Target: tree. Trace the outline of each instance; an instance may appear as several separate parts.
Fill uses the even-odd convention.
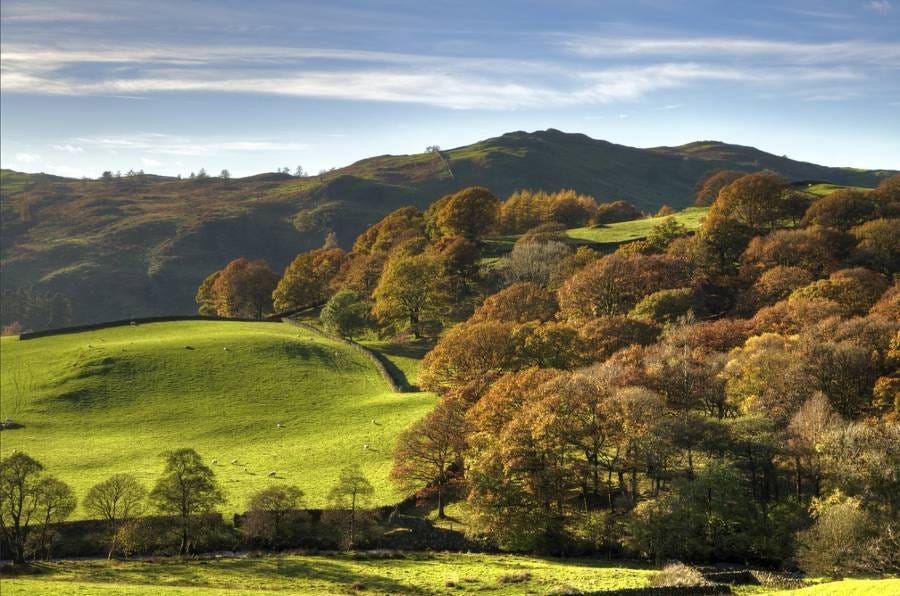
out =
[[[813,202],[807,210],[802,221],[803,226],[818,225],[845,230],[862,223],[875,216],[875,203],[865,194],[857,191],[841,189],[834,192]]]
[[[38,489],[44,467],[25,453],[16,452],[0,461],[0,526],[5,542],[11,547],[14,563],[25,564],[26,545],[33,522],[40,522],[38,518],[42,495]]]
[[[723,188],[719,193],[711,208],[710,215],[720,215],[734,220],[757,232],[770,228],[789,213],[789,183],[782,177],[770,172],[759,172],[740,177]]]
[[[443,399],[429,414],[399,436],[394,451],[394,463],[391,476],[397,484],[406,489],[412,490],[433,487],[436,493],[438,502],[438,518],[445,519],[444,498],[446,488],[452,478],[454,469],[460,462],[465,448],[465,423],[463,406],[459,401],[452,399]]]
[[[181,448],[165,453],[166,464],[163,473],[150,493],[150,498],[161,514],[177,516],[180,530],[180,539],[179,554],[186,554],[190,552],[195,535],[197,517],[215,510],[216,506],[224,502],[224,495],[219,487],[212,470],[204,464],[199,454],[191,448]]]
[[[297,165],[294,171],[294,176],[297,177],[304,177],[307,175],[306,172],[302,166],[298,165]]]
[[[353,246],[353,252],[358,254],[389,253],[395,247],[402,243],[415,238],[425,238],[425,226],[423,214],[416,208],[411,206],[398,209],[385,216],[378,222],[370,227],[358,237]]]
[[[476,239],[494,227],[498,219],[500,211],[500,201],[484,187],[469,187],[446,197],[433,204],[426,213],[425,217],[430,227],[441,236],[460,236],[470,239]]]
[[[869,221],[852,229],[851,234],[857,239],[856,252],[857,258],[874,269],[888,274],[892,274],[900,271],[900,218],[887,219],[883,218]]]
[[[715,200],[722,189],[738,179],[746,175],[746,172],[730,170],[712,170],[704,175],[698,182],[695,188],[695,206],[702,207],[711,205]]]
[[[40,479],[35,488],[37,495],[38,506],[35,515],[35,520],[41,524],[37,544],[35,548],[35,553],[40,555],[45,561],[51,557],[51,543],[53,532],[51,525],[60,523],[69,517],[75,509],[77,502],[72,489],[65,483],[52,476],[47,476]]]
[[[549,287],[556,273],[565,261],[572,253],[571,249],[561,242],[555,241],[537,242],[533,241],[529,242],[522,241],[515,244],[509,256],[499,260],[497,266],[507,283],[533,283],[543,287]]]
[[[555,297],[552,293],[539,285],[532,282],[521,282],[514,284],[487,298],[482,305],[478,307],[470,318],[468,322],[503,321],[517,323],[524,323],[530,321],[546,322],[553,318],[558,309]]]
[[[242,528],[251,537],[263,539],[273,546],[278,546],[284,543],[287,531],[285,526],[298,512],[302,504],[304,493],[299,487],[291,485],[285,486],[275,486],[263,489],[257,492],[248,500],[247,515]]]
[[[329,492],[328,497],[332,507],[340,509],[349,509],[349,545],[351,549],[355,544],[356,532],[357,510],[360,506],[365,505],[374,493],[374,488],[356,463],[343,469],[337,482]]]
[[[339,248],[327,249],[323,248],[299,254],[285,270],[283,276],[272,293],[275,309],[280,312],[315,306],[328,298],[331,282],[337,275],[347,257],[345,252]]]
[[[688,286],[691,280],[692,272],[690,266],[684,261],[665,255],[630,255],[612,254],[592,263],[576,273],[563,284],[558,293],[561,315],[570,320],[582,322],[594,318],[627,313],[644,296],[659,290]]]
[[[616,352],[633,345],[649,345],[655,342],[660,333],[660,328],[654,323],[618,315],[600,317],[589,321],[579,327],[579,333],[586,360],[590,362],[604,362]]]
[[[132,474],[124,473],[119,473],[91,487],[84,499],[83,507],[92,515],[106,522],[110,536],[110,548],[108,554],[108,559],[114,554],[117,544],[118,536],[124,523],[141,515],[144,501],[147,495],[147,491]]]
[[[320,314],[320,320],[328,332],[350,339],[362,332],[368,324],[369,305],[361,299],[355,291],[349,290],[340,290],[326,303]]]
[[[224,317],[247,318],[262,318],[263,314],[271,310],[272,300],[271,296],[279,278],[264,261],[250,261],[242,257],[230,262],[225,268],[208,276],[200,285],[195,298],[201,314],[216,314]]]
[[[420,382],[423,388],[442,393],[458,388],[478,378],[489,374],[506,372],[515,368],[516,364],[515,346],[512,337],[513,326],[509,323],[494,321],[477,323],[468,323],[456,326],[448,331],[425,357],[422,363]]]
[[[441,264],[435,257],[423,255],[391,259],[387,264],[374,292],[375,303],[373,313],[387,322],[406,323],[416,339],[421,338],[421,322],[427,318],[438,316],[443,307],[441,294],[443,271]]]
[[[640,320],[662,324],[671,323],[693,311],[698,310],[695,290],[691,288],[677,288],[657,291],[642,299],[629,313],[630,317]]]
[[[838,490],[825,498],[814,498],[810,509],[815,521],[812,527],[801,533],[798,538],[802,546],[799,553],[800,565],[808,574],[838,576],[858,570],[857,566],[863,558],[863,544],[872,532],[872,521],[858,498],[848,497]]]
[[[219,176],[222,180],[227,182],[231,177],[230,173],[227,169],[223,169],[220,174],[220,176]]]
[[[718,273],[729,275],[733,273],[742,254],[753,236],[753,230],[741,222],[722,215],[710,212],[703,220],[697,232],[697,237],[701,251],[701,257],[709,269]]]
[[[595,219],[598,224],[606,224],[639,219],[642,217],[642,213],[635,207],[625,201],[620,200],[608,203],[602,203],[597,207]]]
[[[825,299],[833,301],[845,307],[847,312],[858,315],[865,314],[878,300],[888,286],[887,280],[881,275],[865,268],[854,268],[836,271],[830,275],[828,279],[819,280],[808,284],[795,290],[791,294],[791,299],[803,298],[808,299]]]
[[[752,239],[741,257],[742,265],[742,274],[748,278],[754,279],[765,270],[776,267],[799,267],[817,275],[834,269],[838,262],[838,249],[813,229],[802,229],[798,230],[777,230],[765,236],[758,236]]]

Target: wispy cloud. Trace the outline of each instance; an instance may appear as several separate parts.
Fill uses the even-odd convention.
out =
[[[883,65],[890,63],[896,65],[900,60],[900,43],[864,41],[847,41],[812,43],[761,39],[724,37],[720,38],[614,38],[583,36],[575,36],[560,42],[563,47],[578,55],[594,58],[654,56],[704,57],[712,59],[731,58],[770,58],[776,55],[791,64],[830,64],[835,63],[848,64],[861,63]]]
[[[15,154],[14,158],[15,162],[22,164],[31,164],[40,161],[41,156],[37,154],[24,152],[20,152]]]
[[[211,139],[199,140],[181,136],[156,133],[141,133],[127,136],[86,137],[75,139],[80,143],[108,151],[133,151],[146,153],[168,155],[201,156],[226,151],[300,151],[309,149],[311,146],[307,144],[267,139]],[[159,166],[161,162],[142,156],[140,161],[149,166]]]
[[[891,3],[887,0],[871,0],[865,3],[866,8],[876,12],[883,15],[889,13],[892,7]]]
[[[55,150],[66,152],[75,154],[84,152],[84,148],[80,146],[76,145],[68,144],[54,144],[50,146]]]

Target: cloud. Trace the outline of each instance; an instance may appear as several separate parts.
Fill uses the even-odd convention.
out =
[[[670,104],[659,107],[655,109],[659,111],[664,110],[670,110],[677,109],[682,107],[682,104]]]
[[[78,153],[83,153],[84,149],[80,146],[69,144],[59,145],[61,144],[55,144],[50,146],[57,151],[62,151],[75,154]]]
[[[156,133],[143,133],[128,136],[88,137],[77,138],[78,142],[109,151],[138,151],[146,153],[166,155],[201,156],[226,151],[298,151],[310,149],[310,145],[301,143],[259,139],[219,140],[196,140],[181,136]],[[151,158],[141,157],[142,164],[156,167],[162,163]]]
[[[893,43],[866,41],[844,41],[813,43],[747,38],[712,37],[704,38],[614,38],[583,36],[575,36],[561,41],[560,45],[572,53],[591,58],[665,56],[678,56],[684,58],[701,56],[714,60],[726,58],[751,58],[768,59],[777,56],[792,64],[850,64],[859,62],[877,65],[900,62],[900,43]]]
[[[146,166],[150,167],[154,167],[161,166],[163,162],[145,157],[141,157],[141,163]]]
[[[883,15],[889,13],[892,7],[891,4],[888,0],[871,0],[865,3],[865,5],[868,9],[876,12]]]
[[[760,40],[708,39],[653,39],[623,40],[573,38],[565,42],[567,50],[589,59],[604,57],[604,65],[556,63],[536,60],[474,59],[338,49],[240,46],[156,47],[136,46],[108,47],[5,45],[2,72],[4,92],[49,95],[99,95],[121,97],[144,97],[152,94],[184,92],[274,95],[354,101],[412,103],[452,109],[506,109],[560,107],[634,99],[657,90],[714,81],[774,86],[789,81],[843,81],[863,78],[859,68],[823,61],[823,55],[867,55],[878,49],[883,60],[900,59],[900,44],[806,44]],[[716,56],[731,55],[766,56],[759,62],[720,64]],[[633,60],[661,54],[667,61],[656,64]],[[791,60],[772,60],[778,52],[793,56]],[[239,150],[255,150],[252,145]]]
[[[17,163],[26,164],[30,164],[38,162],[40,159],[40,155],[36,154],[23,152],[15,153],[14,159]]]

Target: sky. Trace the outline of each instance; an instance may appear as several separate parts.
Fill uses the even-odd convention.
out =
[[[650,147],[711,139],[752,146],[791,158],[834,166],[900,169],[900,0],[794,1],[639,0],[263,1],[4,0],[0,12],[0,158],[3,168],[93,178],[105,170],[187,175],[202,168],[214,175],[226,168],[234,177],[301,166],[311,174],[373,155],[415,153],[435,144],[447,149],[516,130],[560,129],[631,146]]]

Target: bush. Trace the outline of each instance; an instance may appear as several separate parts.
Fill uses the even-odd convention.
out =
[[[802,569],[812,575],[841,576],[860,569],[863,547],[872,532],[871,521],[867,512],[863,510],[859,499],[846,496],[838,490],[825,498],[813,498],[811,512],[815,519],[813,526],[797,535],[801,546],[798,555],[798,561]]]
[[[695,293],[691,287],[657,291],[642,300],[629,313],[630,317],[640,320],[662,324],[674,322],[678,318],[682,317],[695,310]]]
[[[653,574],[650,579],[650,584],[655,587],[681,587],[700,586],[711,585],[705,579],[701,572],[694,567],[679,562],[666,565],[663,569]]]

